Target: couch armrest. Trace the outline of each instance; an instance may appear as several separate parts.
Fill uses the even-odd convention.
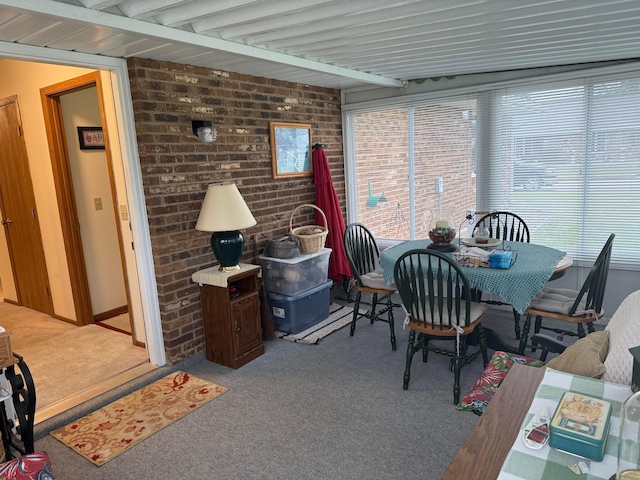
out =
[[[540,360],[545,361],[548,353],[550,352],[555,353],[562,353],[569,345],[566,343],[561,341],[554,337],[545,334],[537,333],[531,336],[531,343],[537,347],[538,345],[542,348],[542,352],[540,356]]]

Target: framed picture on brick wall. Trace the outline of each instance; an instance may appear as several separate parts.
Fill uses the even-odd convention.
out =
[[[273,178],[304,176],[309,176],[313,175],[311,157],[311,124],[305,124],[278,122],[270,122],[270,137],[272,157],[272,166]]]

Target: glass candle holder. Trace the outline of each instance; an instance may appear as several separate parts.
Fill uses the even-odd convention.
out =
[[[611,479],[620,480],[640,480],[640,392],[637,392],[626,400],[621,409],[619,443],[618,447],[617,468],[616,475]]]
[[[484,221],[479,224],[478,228],[475,233],[474,236],[476,243],[480,244],[484,244],[488,243],[489,235],[489,230],[486,225]]]

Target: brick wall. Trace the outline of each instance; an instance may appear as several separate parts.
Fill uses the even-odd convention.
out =
[[[342,126],[339,91],[192,66],[130,58],[128,63],[139,152],[158,290],[163,335],[168,361],[174,363],[205,350],[199,289],[191,280],[192,272],[217,264],[209,244],[209,234],[194,229],[208,183],[235,182],[257,221],[257,225],[243,231],[245,245],[244,262],[253,262],[256,241],[260,252],[266,238],[286,233],[293,208],[304,203],[315,203],[315,188],[312,177],[273,179],[269,137],[269,121],[279,121],[311,124],[312,143],[325,143],[335,187],[344,210],[346,204],[342,144]],[[191,120],[212,120],[218,132],[217,141],[211,145],[201,144],[191,131]],[[296,216],[294,226],[315,223],[311,209]]]

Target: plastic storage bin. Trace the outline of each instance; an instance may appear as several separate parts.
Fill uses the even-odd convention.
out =
[[[304,254],[288,259],[269,257],[262,254],[259,258],[259,262],[262,268],[262,278],[267,291],[289,295],[295,295],[323,284],[327,281],[328,267],[331,249],[325,248],[319,252]]]
[[[266,291],[268,303],[271,309],[275,330],[282,332],[294,334],[302,331],[329,317],[330,303],[330,288],[333,282],[329,280],[324,283],[311,289],[292,296]]]

